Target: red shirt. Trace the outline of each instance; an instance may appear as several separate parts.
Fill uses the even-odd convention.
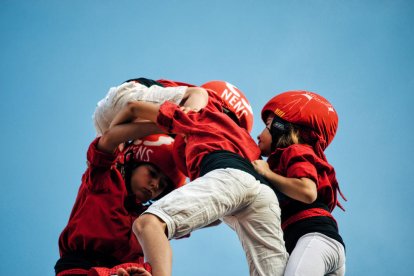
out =
[[[226,150],[237,154],[251,161],[259,158],[260,154],[260,150],[248,132],[244,129],[240,127],[228,116],[222,112],[222,107],[221,100],[212,93],[209,93],[208,105],[198,112],[191,112],[186,114],[180,110],[176,104],[170,102],[166,102],[161,105],[157,119],[157,123],[167,131],[172,133],[185,134],[187,140],[185,148],[182,144],[184,139],[177,139],[180,144],[175,146],[184,154],[177,161],[177,165],[192,181],[199,176],[200,164],[204,156],[212,152],[219,150]]]
[[[283,176],[293,178],[300,178],[305,177],[314,181],[317,186],[317,200],[315,201],[325,204],[331,212],[337,204],[337,195],[338,183],[336,179],[334,168],[328,163],[317,156],[311,146],[300,144],[295,144],[286,148],[278,149],[268,158],[268,162],[271,169],[276,173]],[[280,202],[282,213],[282,223],[290,217],[283,216],[284,211],[291,210],[300,205],[305,205],[297,201],[287,197]],[[321,215],[320,210],[313,210],[310,204],[309,210],[301,211],[304,212],[302,218]],[[298,214],[289,214],[293,216]]]
[[[91,253],[95,252],[101,255],[106,255],[114,258],[122,262],[140,262],[139,257],[143,256],[142,249],[132,231],[132,224],[137,215],[132,215],[125,209],[124,204],[127,194],[127,192],[124,181],[120,173],[114,166],[117,155],[99,151],[96,147],[99,139],[98,137],[91,144],[87,152],[88,167],[83,176],[75,204],[73,208],[67,225],[61,234],[59,240],[59,247],[61,256],[75,252],[84,252]]]

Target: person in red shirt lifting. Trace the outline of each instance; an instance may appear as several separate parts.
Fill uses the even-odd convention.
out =
[[[345,245],[338,231],[337,224],[331,213],[337,204],[341,207],[337,200],[337,192],[340,192],[334,169],[327,161],[324,151],[333,139],[336,133],[338,122],[338,116],[332,105],[324,98],[316,93],[305,91],[289,91],[275,96],[263,107],[261,116],[266,127],[258,137],[258,144],[263,155],[268,157],[267,161],[259,160],[253,162],[256,170],[267,179],[272,185],[287,197],[279,200],[282,212],[282,225],[287,250],[291,254],[284,275],[290,276],[297,275],[345,275]]]
[[[110,272],[108,268],[125,263],[133,263],[140,267],[141,275],[149,275],[150,266],[144,263],[142,248],[131,230],[133,220],[147,208],[143,204],[161,197],[173,189],[182,186],[185,181],[185,176],[176,169],[172,155],[172,151],[174,139],[164,134],[145,135],[160,131],[155,125],[150,123],[130,123],[117,125],[106,132],[91,143],[87,152],[87,161],[88,167],[83,175],[77,198],[67,225],[61,234],[59,240],[60,257],[55,266],[55,271],[57,276],[72,275],[103,275]],[[120,153],[117,148],[119,144],[129,140],[135,140]],[[117,168],[117,161],[122,161],[121,169]]]
[[[181,107],[168,101],[160,105],[146,102],[132,101],[115,118],[113,123],[121,123],[133,121],[137,117],[150,120],[169,133],[175,133],[177,141],[175,154],[177,166],[190,178],[191,182],[167,195],[149,207],[133,224],[133,230],[143,248],[145,257],[151,265],[153,276],[172,275],[172,253],[168,239],[183,237],[195,230],[222,219],[237,232],[246,255],[251,275],[283,275],[288,255],[285,248],[280,225],[280,210],[276,196],[263,177],[256,173],[250,162],[259,158],[261,152],[249,134],[254,120],[250,105],[241,91],[229,83],[220,81],[213,81],[205,84],[200,88],[199,99],[203,99],[204,103],[200,109]],[[118,269],[118,275],[135,275],[135,268]]]

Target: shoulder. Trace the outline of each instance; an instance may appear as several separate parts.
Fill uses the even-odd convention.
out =
[[[312,147],[306,144],[294,144],[282,150],[282,155],[293,156],[299,156],[304,155],[317,157]]]
[[[334,169],[332,165],[327,161],[320,158],[315,152],[312,147],[306,144],[296,144],[286,148],[281,158],[287,163],[302,162],[309,163],[316,167],[318,171],[324,170],[325,171],[333,171]]]
[[[295,144],[285,148],[278,149],[274,152],[279,156],[279,160],[280,164],[284,167],[289,167],[293,165],[293,164],[297,164],[302,163],[300,164],[308,163],[316,165],[318,158],[313,150],[311,146],[304,144]]]

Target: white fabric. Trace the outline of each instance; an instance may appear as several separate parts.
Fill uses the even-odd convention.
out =
[[[345,251],[343,245],[337,241],[327,236],[320,233],[308,233],[299,239],[289,259],[284,276],[322,276],[326,275],[333,276],[341,276],[345,275]]]
[[[128,82],[116,87],[110,88],[106,96],[98,102],[93,117],[94,125],[98,136],[104,133],[109,127],[113,119],[120,110],[130,101],[143,101],[157,103],[161,104],[166,101],[171,101],[179,105],[187,88],[186,86],[172,87],[162,87],[154,85],[149,88],[139,83],[133,82]]]
[[[182,237],[192,231],[203,227],[219,219],[223,219],[238,235],[246,255],[250,271],[250,275],[275,276],[283,275],[288,256],[284,245],[283,236],[280,224],[280,210],[277,198],[272,190],[267,186],[262,184],[249,174],[235,169],[217,169],[203,176],[172,192],[150,206],[146,212],[157,216],[166,223],[169,239]]]

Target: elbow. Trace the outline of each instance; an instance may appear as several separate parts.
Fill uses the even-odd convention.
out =
[[[113,153],[118,145],[113,142],[112,133],[111,129],[107,130],[106,130],[103,135],[99,138],[99,141],[97,145],[97,148],[102,151],[109,153]]]
[[[136,101],[128,101],[126,105],[127,110],[130,112],[131,112],[133,111],[136,104]]]
[[[301,180],[304,185],[303,187],[302,185],[302,193],[301,200],[303,203],[310,204],[316,201],[317,197],[317,185],[313,180],[305,178],[302,178]]]
[[[303,199],[302,197],[302,202],[308,204],[310,204],[316,201],[317,197],[317,194],[315,193],[310,193],[312,192],[304,194]]]
[[[317,192],[316,187],[312,187],[307,189],[303,192],[301,200],[303,203],[310,204],[316,201],[317,197]]]

